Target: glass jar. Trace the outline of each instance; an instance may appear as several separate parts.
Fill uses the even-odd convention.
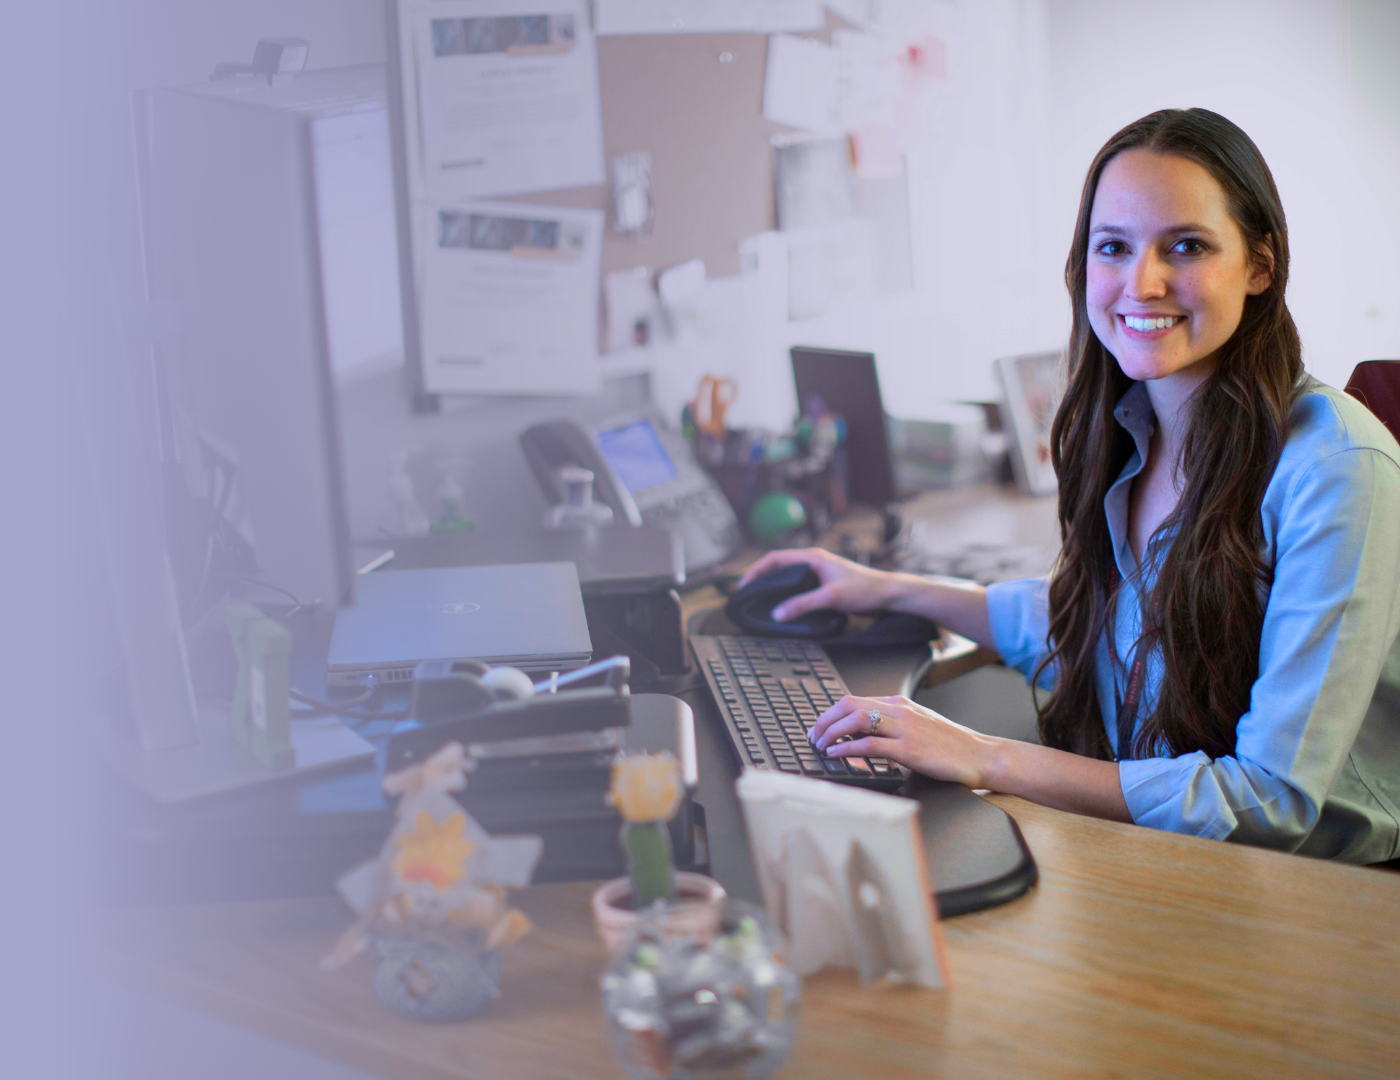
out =
[[[788,1058],[795,1040],[801,992],[800,978],[785,964],[783,940],[762,911],[744,902],[730,901],[723,906],[716,934],[710,939],[674,936],[664,921],[664,907],[655,918],[640,918],[625,947],[612,961],[602,979],[605,1011],[618,1061],[631,1080],[715,1080],[740,1077],[756,1080],[774,1074]]]

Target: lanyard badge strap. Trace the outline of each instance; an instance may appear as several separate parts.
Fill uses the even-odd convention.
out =
[[[1117,751],[1116,761],[1133,759],[1132,738],[1139,710],[1142,688],[1144,665],[1140,642],[1134,649],[1134,658],[1128,678],[1125,696],[1116,695]]]
[[[1120,694],[1115,690],[1117,740],[1115,761],[1133,760],[1132,738],[1136,725],[1142,693],[1145,665],[1141,637],[1133,648],[1132,661],[1124,694]],[[1121,666],[1117,653],[1114,627],[1105,626],[1110,655],[1115,668]],[[1112,568],[1111,589],[1116,592],[1122,582],[1116,565]]]

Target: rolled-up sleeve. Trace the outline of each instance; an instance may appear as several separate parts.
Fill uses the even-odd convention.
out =
[[[1048,577],[1015,580],[991,584],[986,591],[989,622],[996,648],[1006,665],[1020,672],[1030,682],[1048,651]],[[1054,686],[1054,666],[1050,665],[1041,675],[1037,685],[1044,690]]]
[[[1145,826],[1295,851],[1311,832],[1353,746],[1400,624],[1400,467],[1386,455],[1370,447],[1341,450],[1308,466],[1293,481],[1278,510],[1273,581],[1262,629],[1258,677],[1252,688],[1249,711],[1239,720],[1235,755],[1212,760],[1203,753],[1120,762],[1120,784],[1133,820]]]

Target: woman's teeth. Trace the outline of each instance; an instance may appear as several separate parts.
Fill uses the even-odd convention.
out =
[[[1184,316],[1172,316],[1149,318],[1142,318],[1131,316],[1124,316],[1126,325],[1130,328],[1141,332],[1167,328],[1173,326],[1184,318]]]

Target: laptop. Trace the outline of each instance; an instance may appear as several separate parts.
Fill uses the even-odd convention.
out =
[[[356,686],[364,675],[374,673],[382,683],[411,681],[414,666],[424,660],[476,660],[492,665],[509,665],[531,673],[570,670],[588,664],[592,649],[576,568],[572,561],[374,572],[358,579],[354,605],[338,610],[327,662],[327,684],[333,686]]]

